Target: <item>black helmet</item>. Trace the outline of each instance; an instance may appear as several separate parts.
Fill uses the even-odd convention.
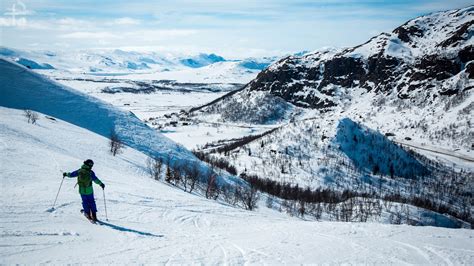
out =
[[[84,161],[84,164],[92,168],[92,167],[94,164],[94,162],[90,159],[86,159],[88,160]]]

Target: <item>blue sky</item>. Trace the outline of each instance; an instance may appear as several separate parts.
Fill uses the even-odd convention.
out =
[[[392,1],[370,0],[260,0],[256,1],[244,0],[225,1],[209,0],[200,1],[178,0],[171,1],[91,0],[0,0],[0,45],[22,49],[47,49],[51,50],[66,49],[118,48],[132,50],[148,50],[186,53],[213,52],[231,58],[254,56],[280,55],[306,50],[310,51],[329,46],[340,47],[357,45],[384,31],[390,31],[414,17],[431,12],[468,6],[473,1],[455,0],[436,0],[432,1],[418,0],[396,0]]]

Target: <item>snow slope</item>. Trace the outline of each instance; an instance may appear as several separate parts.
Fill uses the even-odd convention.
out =
[[[104,137],[61,120],[49,120],[42,113],[36,125],[27,124],[22,111],[0,107],[0,159],[1,165],[0,180],[2,191],[0,198],[0,264],[27,263],[68,264],[72,263],[117,264],[142,263],[165,264],[307,264],[311,263],[350,264],[470,264],[474,262],[473,230],[384,225],[369,223],[345,223],[305,221],[272,212],[262,208],[257,212],[250,212],[216,203],[181,191],[147,177],[144,171],[146,156],[132,149],[126,149],[123,154],[113,158],[108,152],[108,141]],[[92,225],[79,214],[80,198],[75,188],[73,179],[65,180],[59,195],[56,211],[48,212],[61,182],[61,171],[75,170],[92,153],[96,164],[94,168],[98,176],[106,185],[107,208],[109,221],[104,225]],[[95,194],[99,211],[99,218],[104,219],[103,197],[99,187],[95,186]]]
[[[189,163],[201,163],[202,172],[209,171],[207,165],[203,164],[190,152],[180,145],[175,143],[147,126],[132,113],[123,111],[111,105],[72,89],[58,84],[15,63],[0,58],[0,106],[19,109],[29,109],[59,118],[106,137],[110,136],[113,129],[123,142],[123,143],[150,156],[168,161],[168,157],[172,165],[183,165]]]

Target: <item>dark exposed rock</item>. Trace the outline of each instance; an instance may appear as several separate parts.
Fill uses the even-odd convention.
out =
[[[420,69],[419,75],[417,75],[417,79],[413,80],[429,79],[434,78],[437,80],[443,80],[451,77],[459,73],[462,69],[462,65],[454,60],[440,57],[436,55],[423,56],[415,65],[415,68]]]
[[[450,89],[449,89],[442,91],[440,91],[440,94],[443,95],[451,96],[456,94],[460,91],[458,89],[454,88]]]
[[[408,27],[407,24],[405,24],[395,29],[393,32],[397,34],[399,39],[406,43],[410,43],[412,39],[414,36],[419,37],[423,37],[423,30],[420,29],[416,26],[412,26]]]
[[[466,73],[468,73],[468,78],[470,79],[474,79],[474,62],[472,62],[466,65]]]
[[[389,81],[392,81],[396,75],[394,75],[401,63],[398,59],[391,57],[387,57],[379,55],[375,56],[369,57],[368,62],[368,67],[367,65],[368,72],[365,78],[368,81],[375,83],[378,88],[378,90],[383,91],[387,91],[389,86]]]
[[[362,61],[358,58],[346,57],[336,57],[331,60],[327,61],[324,65],[325,69],[322,82],[319,87],[321,88],[325,86],[330,84],[339,85],[345,87],[351,87],[354,83],[355,80],[362,80],[366,73],[364,69],[364,65]]]
[[[471,20],[460,27],[447,39],[441,42],[441,43],[437,45],[441,47],[446,47],[451,46],[460,42],[460,41],[464,41],[468,39],[468,38],[472,38],[472,31],[470,34],[469,29],[469,27],[474,24],[474,20]]]
[[[474,46],[470,45],[462,49],[458,52],[459,59],[460,59],[462,63],[466,63],[470,61],[474,60]]]

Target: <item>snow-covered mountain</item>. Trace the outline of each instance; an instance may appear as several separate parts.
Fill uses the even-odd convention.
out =
[[[389,33],[383,33],[358,46],[340,51],[322,51],[299,57],[289,57],[281,60],[262,72],[248,85],[249,91],[267,91],[298,106],[322,109],[338,105],[341,98],[359,88],[367,92],[388,95],[395,95],[400,99],[409,99],[415,103],[431,104],[438,97],[455,95],[471,89],[473,85],[468,81],[474,77],[474,65],[470,63],[474,58],[474,40],[472,36],[474,20],[474,6],[459,10],[435,13],[411,20]],[[351,90],[344,92],[342,88]]]
[[[226,60],[222,57],[215,54],[200,54],[198,55],[193,57],[180,59],[179,61],[184,65],[193,68],[197,68],[213,64],[214,63],[221,62],[225,62]]]
[[[151,52],[140,52],[117,50],[93,50],[71,51],[39,51],[33,50],[29,51],[0,47],[0,57],[10,59],[31,69],[51,71],[41,72],[52,76],[85,74],[103,76],[120,76],[126,78],[134,78],[133,74],[140,79],[161,79],[168,80],[173,79],[181,82],[236,83],[246,83],[255,77],[258,72],[276,60],[276,57],[268,58],[251,58],[240,60],[228,60],[216,54],[204,54],[192,55]]]
[[[474,169],[473,141],[474,79],[474,53],[473,42],[474,6],[463,9],[434,13],[411,20],[389,33],[383,33],[356,47],[341,50],[327,49],[304,55],[287,57],[269,66],[240,91],[230,93],[210,104],[192,110],[190,117],[225,122],[275,125],[279,129],[270,131],[260,137],[216,143],[206,146],[213,155],[225,159],[237,168],[237,172],[285,184],[313,190],[327,188],[372,194],[382,198],[397,195],[410,198],[421,193],[423,198],[437,199],[435,205],[446,201],[451,209],[464,209],[467,216],[473,217],[472,196]],[[406,153],[397,144],[417,150]],[[440,193],[439,186],[447,189]]]
[[[356,47],[340,50],[324,50],[302,56],[290,56],[275,63],[260,73],[257,78],[248,84],[245,92],[262,91],[278,96],[297,106],[323,109],[335,106],[359,89],[363,92],[374,92],[379,95],[394,96],[399,99],[408,99],[415,104],[432,104],[438,97],[458,95],[473,88],[470,81],[474,76],[474,66],[471,62],[474,58],[472,31],[474,20],[474,6],[459,10],[440,12],[420,17],[409,21],[396,29],[391,33],[383,33]]]
[[[423,130],[419,132],[410,132],[430,138],[433,143],[441,141],[444,146],[463,149],[468,152],[472,147],[472,133],[469,129],[472,122],[472,89],[474,85],[474,39],[472,35],[474,20],[474,6],[462,9],[435,13],[411,20],[396,29],[391,33],[383,33],[356,47],[340,50],[328,49],[300,56],[290,56],[273,64],[258,74],[257,78],[248,83],[240,92],[225,96],[214,104],[200,110],[205,112],[218,114],[221,120],[257,123],[272,123],[286,120],[292,116],[296,118],[318,116],[332,117],[342,112],[358,120],[368,120],[363,122],[384,132],[401,132]],[[390,117],[393,123],[373,123],[383,117]],[[394,106],[396,112],[403,115],[390,114]]]

